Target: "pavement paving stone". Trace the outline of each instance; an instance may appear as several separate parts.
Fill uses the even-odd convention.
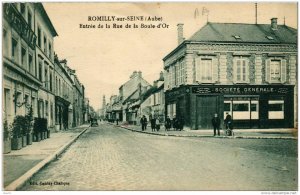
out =
[[[69,186],[56,186],[25,185],[23,190],[149,190],[261,190],[296,189],[297,183],[296,179],[297,160],[293,152],[288,155],[282,155],[282,151],[266,152],[263,147],[253,148],[249,146],[270,142],[277,143],[281,140],[258,140],[214,139],[206,138],[200,139],[154,136],[146,134],[139,134],[109,125],[103,124],[98,127],[88,129],[62,156],[32,178],[33,181],[55,181],[70,182]],[[295,142],[295,140],[286,140],[286,142]],[[290,147],[286,143],[283,147]],[[281,167],[287,167],[287,171]],[[283,186],[282,181],[286,182]]]
[[[70,130],[57,132],[55,133],[51,133],[50,138],[43,140],[39,142],[33,142],[33,144],[19,150],[13,150],[9,153],[3,155],[4,188],[21,176],[40,162],[45,159],[76,136],[84,129],[88,127],[86,124],[81,126]]]

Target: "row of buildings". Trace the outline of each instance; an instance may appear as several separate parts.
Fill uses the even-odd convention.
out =
[[[60,130],[78,126],[87,121],[88,109],[85,96],[85,88],[80,82],[74,70],[69,67],[66,60],[60,60],[54,51],[54,38],[58,35],[50,19],[41,3],[5,3],[3,6],[3,31],[2,36],[3,55],[2,59],[3,63],[3,117],[10,125],[13,121],[15,116],[20,115],[25,115],[31,106],[33,110],[33,116],[47,119],[49,128],[55,130]]]
[[[138,123],[142,115],[150,116],[157,115],[163,123],[166,116],[172,117],[176,115],[184,119],[185,128],[194,129],[211,129],[211,119],[216,112],[223,119],[228,112],[232,115],[235,128],[268,128],[275,127],[280,128],[284,127],[289,128],[297,127],[297,87],[297,30],[285,25],[279,25],[276,18],[272,18],[270,24],[211,23],[209,22],[187,40],[183,38],[183,24],[178,24],[178,46],[163,58],[163,74],[152,86],[143,79],[141,73],[134,72],[129,81],[119,88],[119,95],[112,96],[108,103],[103,104],[102,113],[109,119],[132,123]]]

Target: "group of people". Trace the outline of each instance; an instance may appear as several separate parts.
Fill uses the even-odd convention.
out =
[[[184,121],[182,117],[176,117],[176,115],[175,115],[172,120],[171,120],[169,116],[167,116],[165,125],[165,129],[166,131],[170,131],[173,127],[173,130],[177,131],[181,131],[183,130],[184,122]]]
[[[172,129],[176,131],[182,131],[183,129],[184,122],[182,117],[178,117],[174,116],[172,121],[168,115],[165,122],[165,131],[169,131]],[[156,117],[150,117],[151,130],[154,131],[159,131],[160,129],[160,122],[158,118]],[[144,131],[147,129],[147,125],[148,123],[147,119],[145,115],[144,114],[140,120],[140,122],[142,127],[142,131]]]
[[[221,121],[219,117],[218,118],[218,114],[214,114],[214,117],[212,119],[212,125],[214,129],[214,136],[216,136],[216,132],[219,136],[220,134],[220,129]],[[228,113],[226,113],[226,117],[224,121],[225,128],[228,129],[232,130],[233,129],[232,122],[232,118],[230,114]]]

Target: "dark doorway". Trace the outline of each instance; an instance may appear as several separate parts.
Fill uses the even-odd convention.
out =
[[[196,112],[197,116],[197,129],[212,129],[211,120],[215,113],[219,113],[218,110],[218,96],[197,96],[197,108]]]

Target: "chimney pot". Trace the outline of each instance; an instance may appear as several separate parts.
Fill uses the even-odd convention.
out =
[[[178,24],[177,24],[178,38],[178,45],[179,45],[184,41],[183,34],[183,25],[185,24],[180,23]]]
[[[271,18],[271,27],[273,30],[277,30],[277,18]]]

